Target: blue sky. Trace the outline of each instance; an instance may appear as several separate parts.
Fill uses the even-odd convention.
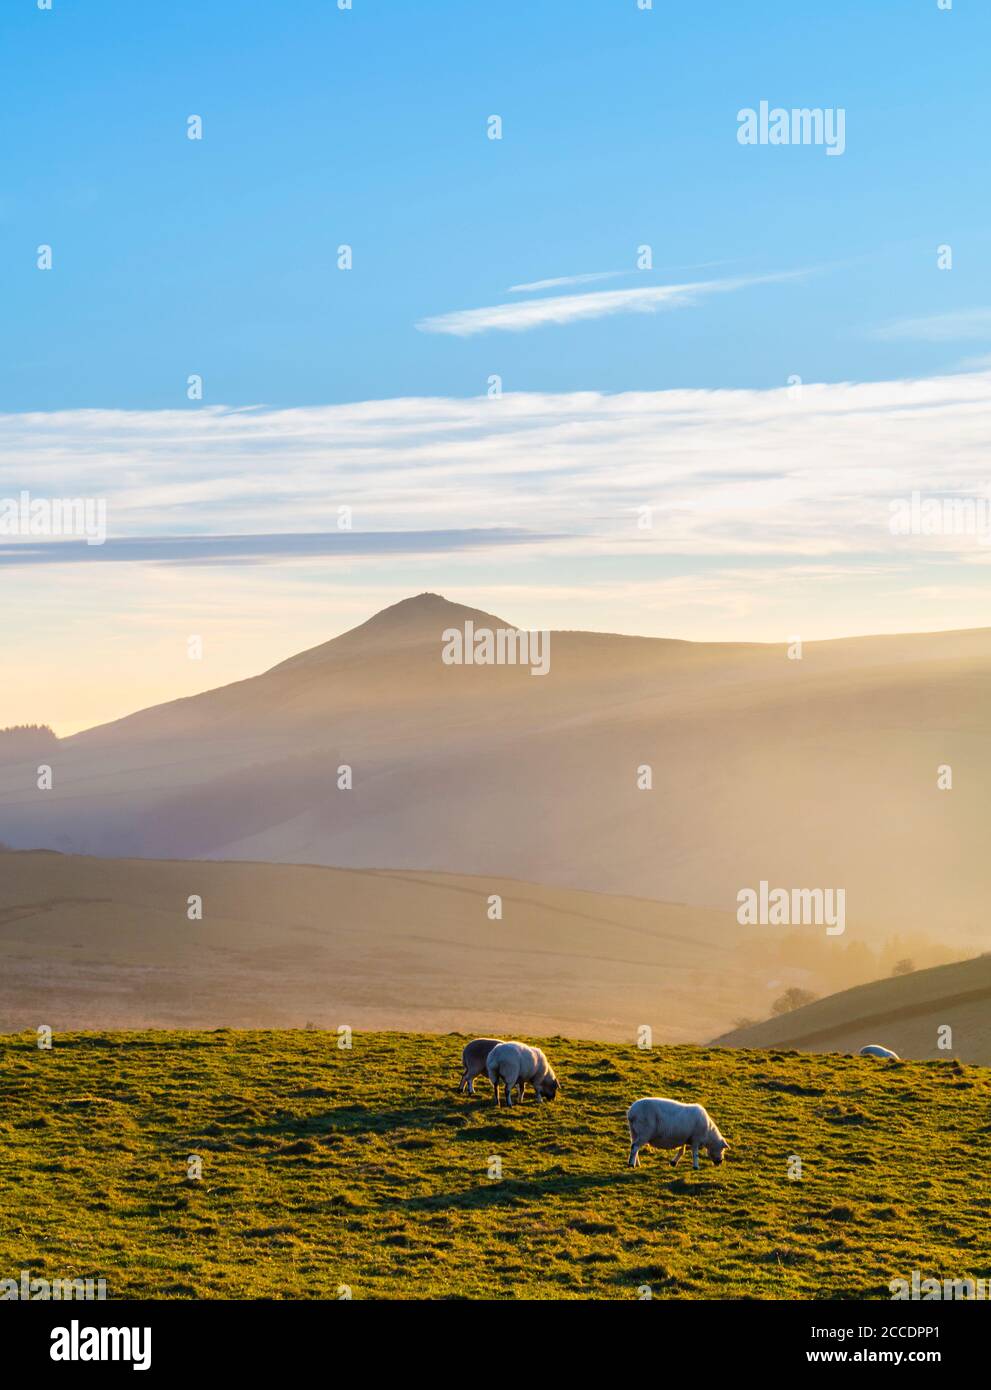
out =
[[[5,308],[0,410],[184,407],[187,375],[203,375],[205,403],[293,405],[417,395],[477,395],[496,372],[509,390],[552,391],[779,385],[795,372],[807,380],[866,380],[939,371],[991,345],[991,327],[961,342],[872,336],[878,325],[988,305],[987,55],[991,48],[991,7],[960,0],[946,13],[932,0],[671,4],[640,12],[633,0],[534,0],[526,6],[361,0],[342,13],[332,0],[212,0],[136,6],[132,0],[56,0],[50,13],[25,0],[4,6],[2,24],[4,187],[0,202],[0,290]],[[793,272],[809,276],[721,293],[689,307],[461,339],[417,330],[423,318],[512,300],[509,285],[603,271],[626,273],[591,291]],[[846,108],[847,151],[838,159],[817,148],[741,148],[735,113],[759,103]],[[953,245],[953,273],[935,270],[935,247]],[[636,247],[652,246],[655,271],[635,271]],[[495,112],[505,122],[502,141],[486,139],[486,118]],[[354,270],[336,270],[336,247],[354,246]],[[203,141],[185,139],[187,115],[203,116]],[[53,246],[54,270],[35,269],[38,244]]]
[[[533,628],[580,627],[700,640],[787,640],[988,625],[991,533],[892,533],[889,519],[911,494],[991,500],[991,244],[987,165],[991,7],[983,0],[890,0],[655,2],[647,12],[633,0],[356,0],[343,12],[333,0],[52,0],[8,0],[0,14],[0,304],[0,589],[17,664],[0,686],[0,724],[46,719],[63,732],[254,673],[427,588]],[[843,110],[846,147],[740,144],[737,113],[760,105]],[[79,498],[106,508],[108,546],[2,528],[7,500]],[[188,661],[189,635],[204,637],[203,661]],[[338,245],[353,247],[353,270],[337,269]],[[203,118],[203,140],[186,138],[191,115]],[[203,400],[186,398],[191,375],[203,378]],[[40,245],[52,247],[53,269],[36,268]],[[502,118],[503,139],[486,138],[490,116]],[[952,247],[952,270],[938,268],[938,247]]]

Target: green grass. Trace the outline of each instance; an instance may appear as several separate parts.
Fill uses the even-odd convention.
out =
[[[0,1037],[0,1276],[106,1277],[109,1297],[334,1298],[345,1284],[355,1297],[635,1298],[648,1285],[654,1297],[885,1298],[894,1276],[991,1277],[989,1158],[991,1073],[953,1063],[877,1063],[867,1059],[683,1047],[653,1049],[550,1038],[543,1043],[563,1083],[554,1104],[496,1110],[484,1079],[474,1100],[456,1095],[461,1037],[357,1033],[348,1052],[327,1032],[57,1034],[52,1051],[38,1051],[33,1035]],[[639,1170],[628,1170],[625,1108],[644,1093],[704,1103],[734,1147],[723,1167],[671,1168],[662,1153],[646,1150]],[[203,1158],[202,1181],[186,1178],[190,1154]],[[802,1180],[787,1176],[790,1155],[802,1159]],[[502,1159],[502,1181],[487,1176],[491,1155]]]

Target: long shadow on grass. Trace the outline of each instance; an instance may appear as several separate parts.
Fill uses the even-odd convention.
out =
[[[351,1103],[309,1115],[282,1116],[271,1123],[256,1128],[255,1133],[262,1135],[310,1135],[329,1132],[344,1135],[395,1133],[410,1129],[429,1129],[440,1126],[446,1129],[461,1129],[469,1124],[470,1117],[483,1111],[481,1106],[459,1106],[450,1099],[442,1097],[437,1100],[399,1109],[387,1109],[371,1104]]]
[[[641,1180],[626,1170],[605,1174],[572,1175],[557,1173],[530,1180],[517,1179],[486,1183],[453,1193],[427,1195],[405,1199],[395,1205],[410,1211],[460,1209],[482,1209],[507,1205],[531,1204],[549,1196],[581,1195],[591,1190],[612,1188],[625,1182],[636,1183]],[[667,1185],[652,1195],[660,1197],[666,1189],[673,1195],[680,1195],[692,1188],[702,1197],[705,1188],[711,1185],[703,1180],[689,1185],[682,1181]]]

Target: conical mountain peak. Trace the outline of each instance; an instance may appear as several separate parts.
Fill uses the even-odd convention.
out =
[[[317,662],[345,653],[434,642],[440,643],[444,631],[451,628],[462,628],[469,620],[478,628],[512,627],[505,620],[484,611],[454,602],[437,593],[425,592],[404,599],[381,610],[360,625],[327,642],[303,652],[283,663],[276,670]]]

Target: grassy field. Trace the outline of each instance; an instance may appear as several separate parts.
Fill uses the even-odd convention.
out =
[[[357,1033],[349,1052],[326,1032],[224,1032],[57,1034],[52,1051],[38,1050],[33,1033],[0,1037],[0,1276],[106,1277],[110,1298],[335,1298],[345,1284],[356,1298],[637,1298],[648,1285],[655,1298],[886,1298],[892,1277],[991,1277],[991,1190],[988,1186],[991,1073],[952,1062],[879,1063],[857,1058],[682,1047],[638,1051],[634,1046],[549,1039],[543,1043],[562,1081],[555,1104],[496,1111],[483,1079],[474,1100],[456,1095],[461,1037]],[[671,1169],[662,1154],[646,1150],[639,1171],[627,1170],[626,1106],[644,1093],[704,1102],[734,1148],[723,1166]],[[186,1177],[191,1154],[202,1157],[202,1180]],[[789,1157],[801,1159],[802,1179],[789,1178]],[[502,1180],[488,1177],[492,1158],[502,1160]]]

